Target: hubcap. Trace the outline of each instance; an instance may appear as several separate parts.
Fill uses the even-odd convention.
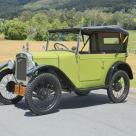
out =
[[[123,77],[117,77],[114,81],[112,86],[112,90],[114,95],[114,97],[118,98],[122,97],[123,94],[125,89],[125,82]]]
[[[47,98],[49,94],[49,90],[44,88],[41,88],[37,94],[39,97],[39,99],[43,100]]]
[[[116,85],[114,87],[116,92],[119,92],[122,88],[122,84],[118,82],[114,84]]]
[[[48,108],[53,105],[55,100],[56,100],[56,92],[54,87],[52,86],[54,85],[43,83],[41,86],[41,84],[36,86],[34,90],[32,92],[32,101],[35,106],[36,107],[40,110],[43,109],[43,110]]]
[[[15,82],[13,81],[9,81],[6,86],[7,91],[10,92],[14,93],[15,89]]]

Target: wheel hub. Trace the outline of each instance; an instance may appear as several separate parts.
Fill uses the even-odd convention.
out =
[[[118,82],[116,84],[115,82],[114,88],[116,92],[119,92],[122,88],[122,84]]]
[[[10,92],[14,93],[15,89],[15,82],[13,81],[11,81],[7,83],[6,88],[8,92]]]
[[[41,88],[38,93],[39,98],[42,100],[46,99],[48,96],[49,94],[48,91],[49,93],[48,89],[42,88]]]

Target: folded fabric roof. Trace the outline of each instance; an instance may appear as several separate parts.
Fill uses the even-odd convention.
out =
[[[76,28],[72,28],[58,29],[54,29],[47,31],[50,33],[73,33],[78,34],[80,31],[84,34],[89,35],[93,33],[94,32],[114,32],[121,33],[126,35],[130,35],[129,34],[125,29],[121,28],[118,26],[92,26],[90,27],[86,27]]]

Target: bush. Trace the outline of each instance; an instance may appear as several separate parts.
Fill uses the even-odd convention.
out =
[[[56,9],[48,10],[44,10],[39,12],[33,13],[29,11],[23,12],[22,15],[15,19],[7,21],[2,21],[0,24],[0,33],[4,33],[6,39],[19,40],[23,40],[27,38],[31,40],[36,40],[40,41],[47,40],[47,35],[48,29],[68,28],[75,27],[80,27],[84,26],[84,27],[88,26],[107,25],[118,25],[126,29],[136,29],[136,9],[129,10],[128,12],[125,12],[125,10],[114,12],[109,12],[108,10],[100,9],[96,9],[98,8],[89,10],[91,9],[89,9],[84,11],[77,11],[74,9],[70,10],[64,9],[66,10],[54,10]],[[72,36],[66,37],[65,36],[65,40],[74,40],[77,38]],[[56,38],[55,35],[54,38]]]
[[[0,22],[0,33],[3,33],[3,24],[4,23]]]
[[[44,14],[42,13],[38,13],[36,14],[27,22],[28,24],[28,39],[36,40],[38,41],[42,41],[47,39],[47,31],[50,27],[50,25],[48,21],[48,17]]]
[[[23,40],[27,38],[27,29],[25,28],[27,28],[25,23],[22,22],[16,19],[8,21],[6,21],[4,26],[4,30],[5,38],[11,40]]]

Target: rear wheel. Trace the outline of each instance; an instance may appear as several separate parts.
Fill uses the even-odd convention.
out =
[[[61,92],[61,86],[59,81],[55,75],[49,73],[45,73],[40,75],[36,78],[30,83],[28,84],[26,93],[25,98],[27,104],[29,108],[35,115],[39,115],[48,114],[54,112],[58,107],[60,102]]]
[[[107,93],[110,100],[114,103],[120,103],[124,101],[125,101],[125,100],[127,97],[129,92],[130,84],[129,78],[126,72],[121,70],[119,71],[117,71],[113,76],[109,84],[109,88],[107,89]]]
[[[15,88],[15,84],[17,83],[14,76],[13,71],[9,69],[6,69],[0,72],[0,102],[6,105],[13,104],[15,104],[19,102],[22,98],[23,97],[16,95],[18,94],[14,94]]]

